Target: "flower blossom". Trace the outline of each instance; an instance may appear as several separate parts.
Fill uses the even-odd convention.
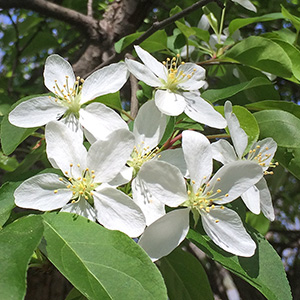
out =
[[[246,190],[262,178],[262,167],[252,161],[237,161],[226,165],[219,169],[211,179],[212,167],[212,150],[208,139],[200,133],[185,130],[182,135],[182,146],[190,178],[187,190],[186,182],[178,168],[163,161],[152,161],[145,163],[139,174],[140,178],[147,183],[148,188],[154,197],[170,207],[182,206],[187,208],[173,210],[151,224],[145,231],[139,241],[140,246],[148,253],[152,260],[156,260],[169,253],[180,244],[187,234],[189,229],[189,213],[192,212],[196,224],[200,218],[205,231],[212,241],[223,249],[234,254],[247,257],[253,255],[256,248],[256,244],[247,233],[239,216],[236,212],[223,205],[239,197]]]
[[[229,130],[234,147],[227,141],[222,139],[212,144],[213,152],[213,157],[224,165],[236,161],[246,160],[255,162],[261,166],[263,174],[273,174],[267,171],[268,167],[273,167],[278,164],[271,163],[277,148],[276,142],[271,138],[266,138],[260,141],[253,143],[248,153],[244,153],[248,145],[248,137],[244,130],[240,126],[238,119],[232,111],[232,105],[230,101],[226,101],[224,108],[225,117],[227,121]],[[258,214],[262,211],[267,218],[272,221],[275,219],[274,210],[270,193],[265,179],[261,177],[261,180],[247,190],[241,197],[248,209],[255,214]]]
[[[172,116],[177,116],[184,112],[191,118],[196,121],[215,128],[223,128],[227,125],[225,119],[210,104],[200,97],[199,89],[205,85],[205,69],[193,63],[180,63],[179,55],[171,59],[169,58],[163,63],[158,62],[154,57],[140,47],[135,45],[135,51],[144,64],[138,62],[130,59],[126,59],[126,64],[129,70],[134,76],[148,85],[157,88],[154,96],[155,104],[162,113]]]
[[[128,128],[126,124],[117,113],[103,104],[95,102],[87,105],[84,108],[83,105],[99,96],[116,92],[127,82],[128,72],[125,64],[121,62],[113,64],[96,71],[85,80],[75,76],[71,66],[67,61],[58,55],[54,54],[46,58],[44,73],[44,82],[49,91],[54,92],[54,96],[43,96],[32,98],[19,104],[9,115],[9,120],[13,125],[26,128],[42,126],[53,120],[60,120],[74,131],[81,135],[83,129],[86,135],[88,135],[95,130],[101,133],[101,137],[105,137],[114,130],[122,128]]]
[[[132,237],[137,237],[143,232],[145,225],[145,218],[139,207],[126,194],[107,184],[118,174],[130,155],[133,146],[134,138],[128,130],[122,129],[117,130],[110,134],[106,140],[100,140],[91,145],[88,152],[84,146],[80,137],[63,124],[53,120],[46,125],[46,149],[49,161],[54,168],[58,168],[63,172],[64,177],[53,173],[35,175],[23,182],[16,190],[14,194],[16,206],[46,211],[59,209],[84,216],[94,221],[98,220],[105,228],[121,231]]]

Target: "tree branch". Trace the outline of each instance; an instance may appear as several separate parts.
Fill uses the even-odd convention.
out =
[[[189,14],[195,10],[206,5],[211,2],[216,2],[221,8],[225,8],[224,7],[223,3],[219,0],[202,0],[197,2],[189,7],[174,15],[160,22],[155,22],[145,33],[135,40],[135,44],[139,44],[149,37],[150,36],[155,32],[162,28],[166,27],[166,26],[171,24],[185,16]]]
[[[87,16],[92,17],[93,17],[93,10],[92,6],[93,4],[93,0],[88,0],[87,7]]]
[[[94,19],[81,13],[76,11],[56,4],[48,1],[42,0],[0,0],[0,8],[4,9],[17,8],[21,8],[31,10],[55,19],[60,20],[67,23],[80,28],[81,30],[83,29],[92,39],[96,34],[96,29],[98,26],[98,22]]]

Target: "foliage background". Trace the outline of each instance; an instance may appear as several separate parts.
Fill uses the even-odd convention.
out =
[[[0,34],[1,77],[0,84],[0,115],[2,119],[15,102],[24,97],[47,92],[44,87],[42,74],[45,60],[49,54],[57,53],[68,59],[74,67],[76,74],[85,77],[95,68],[123,59],[126,54],[132,52],[131,45],[119,53],[115,52],[114,44],[126,35],[149,29],[154,22],[163,20],[169,17],[170,10],[177,6],[183,9],[188,7],[197,1],[187,0],[148,1],[138,0],[105,1],[59,0],[47,1],[37,0],[33,1],[23,0],[0,0],[0,21],[1,25]],[[271,191],[276,212],[276,221],[270,224],[262,218],[257,226],[257,219],[253,219],[253,225],[263,233],[282,258],[295,300],[300,298],[299,276],[300,272],[300,222],[299,218],[300,190],[299,179],[281,167],[276,168],[275,175],[268,177],[268,183]],[[7,156],[1,152],[0,162],[2,184],[13,178],[20,180],[50,165],[43,158],[44,144],[39,142],[39,131],[36,136],[24,141],[13,154]],[[253,112],[258,108],[250,106],[252,102],[267,100],[281,100],[299,105],[299,84],[277,76],[274,86],[264,85],[242,91],[228,98],[236,105],[244,105]],[[265,299],[255,289],[208,258],[201,253],[196,252],[206,270],[215,296],[227,300],[229,293],[238,291],[243,299]],[[30,269],[27,299],[60,299],[70,291],[70,285],[51,265],[47,270]],[[232,70],[227,62],[211,63],[203,55],[198,62],[207,69],[209,88],[214,89],[225,88],[239,83],[232,74]],[[285,28],[287,37],[289,32],[296,32],[292,25],[287,19],[279,19],[268,22],[256,22],[240,29],[244,38],[255,35],[262,36]],[[260,15],[281,11],[281,4],[294,15],[300,16],[298,0],[288,1],[275,0],[271,1],[255,0],[254,3]],[[256,13],[250,12],[228,1],[225,26],[233,19],[255,17]],[[184,45],[185,40],[182,34],[177,36],[175,23],[164,28],[168,36],[177,37],[176,43]],[[123,89],[120,96],[124,109],[130,105],[131,88],[128,83]],[[244,77],[243,81],[251,80],[257,75],[256,70],[245,66],[237,66]],[[202,13],[200,8],[186,16],[185,20],[192,26],[196,26]],[[163,58],[167,52],[161,45],[153,43],[150,47],[158,58]],[[217,14],[221,11],[215,3],[211,3],[207,6]],[[299,106],[294,111],[295,116],[300,117]],[[222,105],[226,99],[222,99],[216,103]],[[140,99],[144,100],[143,93],[139,91]],[[295,44],[299,48],[299,38]],[[80,12],[80,16],[75,13]]]

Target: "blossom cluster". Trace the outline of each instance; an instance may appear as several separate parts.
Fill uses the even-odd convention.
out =
[[[129,59],[106,67],[95,72],[85,80],[75,76],[70,64],[58,55],[50,55],[46,60],[44,74],[45,86],[53,93],[49,96],[39,96],[20,103],[9,115],[9,120],[13,125],[27,128],[45,125],[46,154],[53,168],[53,173],[42,173],[25,180],[14,192],[16,206],[43,211],[59,210],[81,215],[109,229],[121,231],[133,238],[138,238],[138,243],[154,261],[168,254],[184,240],[188,233],[191,224],[202,226],[206,233],[216,245],[233,254],[246,257],[254,254],[256,245],[244,227],[243,222],[237,212],[226,205],[240,196],[248,209],[255,214],[263,213],[269,220],[274,220],[274,212],[271,198],[264,175],[268,174],[268,168],[276,165],[272,161],[277,145],[270,137],[248,146],[248,138],[232,110],[232,105],[228,100],[224,107],[224,117],[209,103],[202,98],[199,90],[205,85],[205,69],[193,63],[183,63],[178,55],[161,63],[139,46],[135,46],[135,50],[142,63]],[[127,80],[129,73],[154,88],[153,98],[141,105],[131,131],[119,114],[105,105],[94,100],[99,96],[119,91]],[[202,133],[191,130],[173,133],[167,143],[160,143],[167,129],[167,119],[184,113],[198,123],[218,129],[228,128],[232,145],[225,139],[220,139],[213,143]],[[223,164],[217,171],[214,167],[214,160]]]

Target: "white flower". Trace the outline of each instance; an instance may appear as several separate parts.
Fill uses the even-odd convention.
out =
[[[248,137],[244,130],[240,126],[238,119],[232,111],[232,105],[230,101],[227,101],[224,107],[225,117],[227,121],[229,130],[234,148],[232,146],[228,141],[222,139],[212,144],[214,158],[223,164],[227,164],[236,161],[246,160],[258,163],[262,168],[263,174],[270,174],[267,170],[270,166],[273,167],[276,165],[271,162],[277,149],[277,143],[271,138],[266,138],[253,144],[249,152],[245,154],[245,151],[248,145]],[[265,179],[263,178],[241,195],[241,197],[248,208],[252,213],[259,214],[261,210],[267,218],[272,221],[275,219],[271,196]]]
[[[145,218],[139,207],[124,193],[106,184],[112,180],[120,171],[126,162],[132,150],[134,138],[128,130],[122,129],[117,130],[110,134],[108,139],[95,142],[88,150],[83,146],[81,138],[60,122],[52,121],[46,125],[46,138],[48,159],[54,168],[60,168],[65,177],[54,174],[39,174],[23,182],[14,193],[16,206],[46,211],[60,209],[81,215],[93,220],[97,219],[102,225],[109,229],[119,230],[133,237],[139,236],[143,231],[145,226]]]
[[[126,59],[126,64],[130,72],[140,80],[144,81],[148,85],[156,88],[154,99],[156,105],[161,112],[167,115],[176,116],[184,112],[191,118],[196,121],[215,128],[224,128],[226,125],[226,121],[210,104],[200,97],[199,89],[207,82],[204,81],[205,75],[205,70],[201,67],[193,63],[181,63],[178,67],[179,61],[179,57],[175,57],[167,60],[164,64],[159,62],[149,53],[138,46],[134,46],[136,51],[143,64],[133,60]]]
[[[148,226],[138,242],[150,256],[153,261],[171,252],[185,237],[189,228],[189,212],[192,211],[196,224],[200,216],[204,229],[213,242],[228,252],[242,256],[253,256],[256,245],[244,228],[241,220],[236,212],[223,206],[237,198],[262,177],[262,171],[259,165],[250,161],[237,161],[224,166],[210,179],[212,171],[212,153],[211,146],[207,138],[200,133],[189,131],[184,131],[182,145],[187,167],[191,178],[187,192],[185,181],[179,169],[165,162],[159,161],[152,161],[145,163],[139,174],[140,178],[147,183],[148,188],[154,197],[170,207],[184,206],[188,208],[172,211]]]
[[[231,0],[231,1],[239,4],[245,8],[251,11],[256,12],[257,12],[257,10],[255,6],[250,2],[252,1],[246,0]]]
[[[44,74],[44,82],[46,87],[55,94],[55,97],[49,96],[42,96],[30,99],[19,104],[9,115],[9,120],[13,125],[26,128],[42,126],[53,120],[61,120],[74,131],[82,135],[82,126],[87,135],[95,130],[104,137],[116,129],[127,128],[126,124],[116,112],[100,103],[92,103],[83,108],[83,105],[99,96],[118,91],[124,85],[127,80],[128,72],[125,64],[121,62],[116,64],[112,64],[97,71],[90,75],[85,81],[75,76],[71,66],[68,62],[58,55],[54,54],[49,56],[46,60]]]

